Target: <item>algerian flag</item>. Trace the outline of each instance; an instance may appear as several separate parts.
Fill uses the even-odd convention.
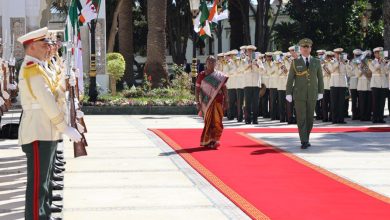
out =
[[[79,18],[79,21],[83,24],[87,23],[94,19],[96,19],[98,15],[97,13],[97,9],[93,3],[92,0],[87,0],[85,4],[82,8],[81,11]]]

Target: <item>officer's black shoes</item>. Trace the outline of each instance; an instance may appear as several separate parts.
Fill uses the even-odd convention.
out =
[[[52,197],[53,201],[62,201],[63,199],[62,195],[61,194],[57,194]]]
[[[238,119],[237,122],[239,122],[239,123],[243,121],[242,117],[241,119]]]
[[[65,179],[61,176],[53,176],[52,180],[55,181],[62,181]]]
[[[246,119],[245,124],[251,124],[251,121],[247,121]]]
[[[56,206],[52,204],[50,207],[51,212],[54,213],[62,212],[62,208]]]
[[[301,149],[306,149],[312,145],[308,142],[303,142],[301,145]]]
[[[258,124],[258,123],[257,119],[256,121],[253,121],[253,124]]]
[[[58,217],[50,217],[50,220],[62,220],[62,218]]]
[[[51,181],[52,189],[55,190],[63,190],[63,187],[65,187],[61,184],[59,184],[55,182]]]

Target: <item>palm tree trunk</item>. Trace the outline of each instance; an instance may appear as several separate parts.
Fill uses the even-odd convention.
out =
[[[114,51],[115,41],[116,36],[118,32],[118,24],[119,10],[121,7],[123,0],[118,0],[118,2],[115,8],[115,9],[112,20],[112,24],[110,29],[108,41],[107,48],[107,53],[110,53]]]
[[[390,2],[386,0],[384,1],[383,2],[383,10],[384,28],[384,50],[390,50]]]
[[[148,25],[147,48],[147,59],[145,68],[145,72],[151,79],[153,89],[154,88],[164,86],[162,79],[164,79],[166,85],[167,81],[166,56],[165,52],[166,46],[166,14],[167,0],[150,0],[147,2],[148,14]]]
[[[123,0],[119,9],[119,33],[118,37],[119,41],[119,51],[123,56],[125,60],[126,64],[125,72],[123,78],[129,86],[134,85],[133,62],[134,58],[133,51],[134,51],[133,44],[133,21],[132,14],[133,0]]]

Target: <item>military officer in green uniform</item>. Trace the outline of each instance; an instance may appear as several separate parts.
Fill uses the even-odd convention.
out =
[[[299,41],[301,56],[297,59],[293,60],[289,72],[286,89],[286,100],[292,103],[292,97],[294,97],[295,106],[297,117],[297,122],[301,144],[301,148],[304,149],[310,147],[309,138],[313,125],[313,120],[316,101],[322,99],[324,90],[323,76],[320,61],[310,55],[311,49],[313,43],[309,38],[305,38]]]
[[[26,55],[20,69],[19,78],[19,92],[23,113],[20,124],[19,131],[19,143],[26,155],[27,159],[27,182],[25,204],[25,220],[43,220],[52,219],[48,196],[49,196],[50,173],[51,173],[54,156],[58,140],[62,139],[61,134],[65,134],[72,140],[77,142],[81,140],[81,136],[77,130],[67,125],[65,121],[64,114],[59,108],[56,102],[57,91],[49,77],[43,68],[43,62],[49,56],[48,35],[48,28],[43,28],[19,37],[18,40],[24,47]]]

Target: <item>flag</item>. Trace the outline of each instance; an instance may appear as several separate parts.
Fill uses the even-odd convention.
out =
[[[100,0],[86,0],[86,2],[82,4],[80,4],[81,8],[79,8],[80,11],[79,16],[79,20],[81,24],[85,24],[88,23],[94,19],[97,19],[99,11],[100,5]]]

